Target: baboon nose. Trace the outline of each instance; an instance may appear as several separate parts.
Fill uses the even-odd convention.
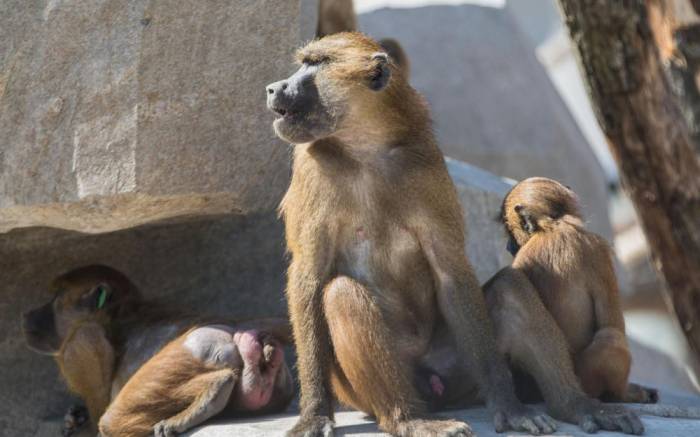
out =
[[[279,81],[271,84],[266,87],[266,90],[269,95],[272,95],[278,93],[287,89],[288,88],[288,84],[286,80],[284,81]]]

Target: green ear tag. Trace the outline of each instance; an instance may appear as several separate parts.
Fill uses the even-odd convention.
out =
[[[97,304],[97,309],[99,309],[103,308],[106,302],[107,296],[107,291],[104,287],[100,287],[99,292],[99,294]]]

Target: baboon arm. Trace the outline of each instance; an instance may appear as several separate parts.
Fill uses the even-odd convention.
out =
[[[476,381],[480,381],[489,407],[497,410],[504,409],[508,410],[520,405],[515,396],[511,376],[504,359],[498,354],[491,320],[488,315],[484,297],[472,268],[464,252],[463,237],[446,229],[441,231],[439,227],[419,231],[419,239],[434,276],[439,310],[447,323],[457,342],[458,352],[469,369]]]
[[[293,260],[289,268],[287,289],[290,315],[298,358],[298,370],[301,389],[301,401],[300,405],[302,417],[319,416],[332,417],[332,405],[329,384],[329,372],[332,355],[329,330],[323,310],[323,299],[324,275],[321,270],[311,265]]]
[[[89,412],[92,424],[96,425],[100,417],[104,412],[109,404],[113,369],[115,360],[114,351],[106,336],[104,329],[98,323],[86,323],[75,329],[57,356],[59,367],[71,390],[80,396],[85,402]]]
[[[599,284],[591,288],[594,294],[593,295],[597,329],[612,328],[619,329],[624,335],[625,331],[625,324],[621,307],[620,297],[616,277],[612,265],[612,258],[599,263],[597,270],[599,277]]]

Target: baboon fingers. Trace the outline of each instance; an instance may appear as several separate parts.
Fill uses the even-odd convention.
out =
[[[596,422],[602,429],[610,431],[621,431],[626,434],[641,435],[644,431],[644,427],[638,416],[633,412],[623,408],[617,407],[610,408],[610,406],[606,405],[593,415]]]
[[[550,434],[556,431],[557,427],[556,423],[553,419],[546,415],[538,415],[533,417],[533,419],[538,428],[545,434]]]

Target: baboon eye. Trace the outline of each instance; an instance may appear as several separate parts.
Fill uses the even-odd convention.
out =
[[[302,63],[307,65],[310,66],[315,66],[320,65],[330,60],[326,57],[308,57],[303,59]]]

